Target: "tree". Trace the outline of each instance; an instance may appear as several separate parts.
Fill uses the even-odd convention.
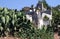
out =
[[[57,7],[53,7],[52,11],[53,9],[53,12],[52,19],[53,17],[52,21],[52,25],[54,29],[54,31],[57,30],[58,23],[60,22],[60,11],[57,9],[60,7],[55,6]]]
[[[42,0],[44,7],[44,8],[51,9],[50,7],[46,2],[46,0]]]
[[[46,30],[42,29],[43,30],[38,29],[35,27],[34,26],[30,21],[31,20],[27,20],[25,14],[24,13],[26,12],[22,11],[19,11],[12,9],[3,8],[2,12],[1,10],[0,13],[0,32],[2,33],[3,31],[3,35],[4,35],[8,36],[7,35],[13,36],[20,37],[24,39],[26,38],[33,39],[38,39],[42,38],[40,39],[44,39],[48,38],[48,39],[52,37],[53,36],[49,36],[52,34],[46,33]],[[47,37],[48,34],[49,38]],[[48,30],[47,32],[49,32]],[[46,17],[45,16],[45,18],[46,18]],[[43,32],[44,32],[44,33],[43,34]],[[7,34],[7,33],[8,33],[9,34]],[[2,34],[1,35],[2,37]],[[46,36],[46,34],[47,34],[47,35]],[[43,37],[44,37],[45,38],[43,38]]]
[[[45,15],[43,19],[44,20],[46,21],[50,19]]]

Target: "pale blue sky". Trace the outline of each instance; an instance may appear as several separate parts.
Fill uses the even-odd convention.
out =
[[[5,7],[15,9],[21,9],[26,6],[31,6],[32,4],[36,5],[38,1],[39,0],[0,0],[0,7]],[[55,6],[60,5],[60,0],[46,0],[50,7],[51,6]]]

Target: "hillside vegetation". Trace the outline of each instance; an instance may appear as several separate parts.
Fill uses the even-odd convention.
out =
[[[59,8],[54,7],[52,8],[53,16],[52,14],[53,17],[52,22],[52,26],[48,26],[46,30],[44,26],[42,29],[39,29],[35,28],[33,24],[28,20],[27,21],[26,17],[24,13],[26,12],[20,10],[19,12],[17,9],[13,9],[3,8],[0,7],[0,37],[11,36],[16,37],[20,37],[22,39],[53,39],[53,34],[54,36],[53,31],[54,27],[57,26],[60,21],[60,13]],[[50,8],[47,4],[43,4],[45,5],[45,8],[47,5],[49,10]],[[45,0],[44,3],[46,3]]]
[[[50,27],[46,29],[43,27],[43,29],[41,29],[41,30],[34,27],[32,23],[28,20],[26,18],[26,16],[25,16],[23,11],[18,11],[17,9],[13,10],[15,9],[2,8],[0,6],[0,38],[2,35],[2,37],[6,36],[10,36],[19,37],[23,39],[27,38],[30,39],[53,39],[53,31],[51,27]]]

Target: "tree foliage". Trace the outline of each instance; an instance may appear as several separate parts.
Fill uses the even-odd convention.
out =
[[[59,12],[60,7],[59,9],[60,6],[59,5],[55,7],[53,7],[52,12],[52,16],[53,20],[52,18],[52,24],[54,31],[56,30],[60,22],[60,10]]]
[[[50,31],[46,31],[49,29],[46,30],[42,29],[42,30],[35,28],[32,23],[28,20],[27,20],[25,15],[24,12],[25,11],[17,11],[17,9],[13,10],[15,9],[2,8],[4,9],[0,9],[0,36],[7,36],[8,35],[9,36],[10,35],[22,38],[23,39],[27,39],[25,38],[32,39],[47,39],[45,38],[49,39],[53,39],[52,38],[53,35],[52,36],[53,33],[53,31],[52,34],[49,33],[51,33]]]

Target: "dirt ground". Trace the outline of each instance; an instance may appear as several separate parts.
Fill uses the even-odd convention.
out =
[[[12,37],[0,37],[0,39],[20,39],[22,38]]]

